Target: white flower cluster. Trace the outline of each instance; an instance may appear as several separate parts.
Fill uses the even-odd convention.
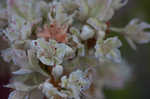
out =
[[[40,87],[42,90],[42,92],[46,94],[46,96],[50,98],[51,99],[53,99],[56,95],[57,97],[60,96],[58,97],[68,98],[66,97],[71,98],[80,99],[80,92],[84,91],[84,90],[88,89],[91,83],[89,79],[85,76],[87,76],[87,74],[82,72],[83,71],[78,70],[74,72],[72,72],[69,76],[69,78],[66,77],[68,76],[64,76],[61,78],[61,82],[58,84],[61,86],[58,86],[62,88],[59,90],[51,84],[48,82],[49,80],[47,81],[40,85]]]
[[[109,37],[108,36],[107,30],[119,32],[124,36],[134,49],[135,47],[134,43],[148,43],[150,40],[150,34],[143,30],[150,27],[150,25],[144,22],[140,23],[137,19],[132,20],[125,28],[116,28],[108,26],[109,21],[117,10],[122,7],[127,3],[127,0],[121,1],[123,0],[7,0],[7,8],[0,10],[0,30],[0,34],[5,40],[9,42],[10,47],[5,50],[1,51],[2,56],[5,61],[13,63],[12,74],[13,76],[10,82],[11,83],[5,86],[14,89],[10,94],[8,99],[80,99],[84,97],[87,99],[95,98],[93,99],[102,99],[103,95],[102,90],[104,86],[111,88],[119,88],[123,87],[124,83],[129,79],[131,73],[130,69],[121,57],[120,48],[123,45],[117,36]]]

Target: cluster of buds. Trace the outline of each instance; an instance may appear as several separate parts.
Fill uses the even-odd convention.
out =
[[[144,32],[144,29],[150,28],[150,24],[143,22],[139,23],[139,20],[135,19],[130,22],[125,28],[118,28],[112,27],[108,24],[113,15],[114,15],[115,11],[127,4],[127,0],[121,1],[123,0],[7,0],[7,8],[3,8],[0,11],[0,35],[7,39],[4,39],[9,42],[10,47],[6,49],[1,51],[1,55],[6,62],[11,62],[15,65],[12,65],[12,77],[9,84],[5,86],[13,89],[8,98],[9,99],[84,99],[103,99],[104,96],[102,91],[104,87],[113,88],[122,88],[131,76],[131,71],[129,66],[122,58],[120,50],[122,43],[116,35],[111,37],[107,36],[108,32],[111,33],[111,31],[118,32],[127,39],[132,48],[136,49],[135,43],[139,43],[141,44],[150,42],[150,35],[148,32]]]

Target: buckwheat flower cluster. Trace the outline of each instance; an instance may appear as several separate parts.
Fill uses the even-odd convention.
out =
[[[1,51],[1,55],[5,61],[14,64],[11,66],[12,72],[12,77],[9,84],[5,86],[13,89],[8,98],[9,99],[93,99],[104,99],[103,88],[106,87],[115,89],[122,88],[131,76],[131,70],[128,64],[122,58],[120,50],[121,46],[123,45],[117,36],[110,37],[106,35],[112,31],[118,32],[122,34],[127,40],[131,46],[135,49],[135,43],[141,43],[139,44],[148,43],[150,39],[149,33],[144,30],[150,27],[149,23],[141,22],[141,23],[136,19],[132,20],[125,28],[120,28],[110,27],[109,22],[112,18],[116,10],[117,10],[127,4],[127,0],[121,1],[123,0],[6,0],[7,8],[3,7],[0,11],[0,34],[6,42],[7,41],[10,47],[6,49]]]

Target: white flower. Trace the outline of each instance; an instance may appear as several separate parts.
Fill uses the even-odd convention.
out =
[[[124,28],[115,28],[111,27],[113,28],[109,28],[113,31],[121,33],[124,37],[125,36],[126,39],[130,45],[133,49],[136,49],[136,43],[139,44],[149,43],[150,41],[150,32],[145,30],[150,28],[150,24],[146,23],[147,22],[142,22],[138,19],[132,19],[130,23],[129,21],[129,24]]]
[[[42,91],[49,99],[53,99],[56,96],[58,96],[66,98],[71,98],[80,99],[80,94],[83,90],[84,91],[89,88],[89,87],[91,83],[91,82],[88,77],[88,74],[85,72],[83,72],[79,70],[78,70],[74,72],[72,72],[69,76],[69,78],[66,77],[68,76],[63,76],[61,79],[60,87],[63,88],[59,90],[52,85],[49,81],[50,80],[48,80],[42,84],[41,84],[39,88],[43,90]]]
[[[101,31],[105,31],[107,29],[107,25],[103,22],[99,20],[96,18],[89,18],[87,21],[87,23],[93,27],[94,28],[96,29],[94,30]]]
[[[87,25],[84,25],[82,29],[82,31],[80,35],[80,36],[82,40],[86,40],[89,39],[93,37],[95,33],[93,29]]]
[[[53,21],[55,19],[57,22],[64,23],[65,19],[67,16],[67,14],[63,12],[64,8],[63,8],[61,3],[56,1],[53,1],[50,5],[50,10],[51,10],[48,15],[49,15],[50,22],[51,21]],[[52,15],[55,13],[55,16]]]
[[[60,23],[58,24],[64,25],[65,24],[67,26],[71,24],[72,24],[73,20],[73,18],[76,14],[76,11],[71,14],[72,15],[67,15],[67,13],[65,13],[65,9],[63,5],[63,3],[55,1],[53,1],[53,2],[49,4],[50,8],[50,12],[48,13],[48,17],[51,22],[56,21]]]
[[[35,50],[28,50],[28,56],[29,64],[28,69],[33,71],[36,72],[37,72],[47,77],[50,76],[40,67],[38,59],[35,54]]]
[[[21,91],[29,91],[38,87],[39,85],[40,84],[44,82],[46,78],[45,76],[41,75],[42,74],[35,72],[31,72],[33,73],[29,73],[21,74],[13,75],[11,81],[10,79],[10,84],[9,84],[5,86],[11,88]]]
[[[36,85],[32,86],[27,85],[21,82],[15,82],[17,81],[13,82],[5,86],[7,87],[15,89],[19,91],[23,91],[28,92],[38,87]],[[22,79],[23,79],[23,78],[22,77]]]
[[[130,72],[129,68],[126,68],[126,64],[122,60],[119,49],[122,44],[120,40],[116,37],[109,37],[105,31],[110,30],[114,30],[106,23],[114,16],[114,12],[126,4],[128,0],[60,0],[7,0],[7,9],[5,9],[6,13],[0,11],[0,36],[6,37],[9,43],[10,47],[2,52],[2,56],[6,62],[13,62],[15,66],[12,66],[12,72],[13,76],[9,84],[5,86],[15,90],[9,94],[9,99],[43,99],[45,95],[47,99],[77,99],[84,98],[82,94],[88,94],[92,97],[85,97],[86,99],[91,98],[96,99],[103,98],[100,92],[98,91],[102,91],[103,86],[112,87],[121,87],[124,83],[129,77]],[[146,23],[141,23],[139,24],[137,20],[133,20],[123,29],[118,29],[123,32],[128,41],[133,44],[133,41],[137,43],[146,43],[150,41],[150,36],[144,29],[150,28],[150,25]],[[98,71],[99,76],[93,75],[97,72],[85,68],[94,68]],[[92,76],[95,78],[93,83],[92,80]],[[85,72],[78,69],[79,68],[85,70]],[[97,93],[91,92],[91,88],[92,90]],[[77,70],[72,72],[75,68]],[[7,24],[5,28],[5,22]],[[1,25],[1,20],[3,25]]]
[[[76,70],[78,71],[72,72],[69,76],[69,78],[68,78],[65,76],[64,75],[61,79],[61,87],[67,89],[67,90],[71,90],[70,94],[69,95],[70,98],[73,98],[80,99],[80,92],[85,90],[88,89],[91,83],[89,79],[87,78],[89,77],[86,77],[87,74],[79,70]]]
[[[73,46],[75,50],[79,51],[78,52],[78,55],[81,56],[85,56],[85,48],[84,44],[82,44],[79,38],[80,38],[80,33],[78,29],[74,27],[73,26],[70,30],[71,34],[72,33],[71,37],[72,41],[77,45],[75,46]]]
[[[113,61],[108,60],[104,62],[100,62],[100,68],[96,70],[98,70],[98,73],[102,74],[100,76],[100,82],[104,82],[104,84],[106,87],[113,88],[122,88],[129,79],[131,76],[131,69],[127,63],[123,61],[120,62],[122,63],[111,62]]]
[[[7,48],[9,49],[4,50],[0,53],[2,53],[2,56],[6,62],[8,62],[13,61],[14,64],[21,67],[26,67],[28,64],[28,60],[26,52],[23,50],[11,48]]]
[[[22,74],[19,73],[19,75],[17,74],[18,75],[13,75],[13,76],[10,83],[4,87],[6,87],[11,88],[15,90],[16,91],[11,92],[8,99],[25,99],[25,96],[27,99],[27,97],[31,99],[40,99],[44,96],[43,95],[41,91],[37,89],[39,85],[40,84],[44,82],[45,81],[45,77],[39,74],[39,73],[33,72],[35,73],[26,74],[28,73]]]
[[[63,62],[63,58],[70,53],[72,53],[72,49],[67,45],[62,43],[58,43],[54,40],[49,40],[49,42],[43,39],[39,39],[32,41],[32,45],[34,49],[35,48],[37,52],[36,51],[38,59],[44,64],[49,66],[58,65],[62,63]]]
[[[102,40],[98,40],[96,46],[95,45],[96,50],[95,55],[98,59],[99,57],[99,60],[102,60],[109,59],[113,61],[120,62],[121,61],[121,57],[120,52],[118,48],[120,48],[122,44],[120,40],[116,37],[111,37],[113,38],[109,38],[103,41]]]
[[[73,6],[73,9],[71,11],[76,9],[79,8],[79,18],[82,20],[88,19],[90,17],[97,18],[102,21],[107,21],[111,19],[114,14],[115,10],[119,9],[120,8],[126,4],[128,0],[125,0],[123,3],[122,0],[74,0],[74,2],[73,0],[74,4],[71,3],[67,0],[62,0],[66,2],[65,6],[66,6],[68,7],[69,6]],[[67,6],[67,4],[68,4],[68,6]],[[70,10],[70,7],[69,8]]]
[[[1,52],[2,54],[3,59],[7,62],[11,62],[12,61],[16,66],[20,67],[19,70],[15,71],[13,71],[13,74],[21,75],[33,73],[31,72],[38,72],[44,75],[45,76],[47,76],[47,73],[44,72],[39,65],[39,63],[36,57],[35,56],[35,52],[34,50],[30,50],[26,51],[29,53],[25,54],[27,53],[23,50],[13,48],[9,48],[5,50],[4,50]]]
[[[9,95],[8,99],[29,99],[27,98],[32,99],[43,99],[44,97],[44,96],[39,90],[35,90],[31,91],[31,94],[27,93],[29,92],[18,91],[14,90],[16,91],[12,91]]]
[[[16,15],[12,15],[11,20],[8,21],[10,21],[9,26],[4,32],[5,34],[11,42],[18,40],[25,40],[29,37],[31,33],[31,29],[32,27],[30,23],[25,21],[24,19]]]
[[[38,2],[35,0],[30,0],[26,1],[22,0],[8,0],[7,4],[8,8],[7,11],[8,9],[8,13],[9,19],[8,17],[9,26],[4,32],[5,34],[11,42],[15,41],[16,40],[24,40],[28,39],[31,35],[31,31],[33,26],[34,25],[40,22],[41,20],[41,19],[43,12],[43,10],[41,14],[41,12],[43,3],[42,2]],[[40,5],[41,3],[41,7]]]
[[[55,52],[56,54],[55,46],[56,42],[52,42],[50,43],[46,41],[43,39],[37,39],[39,40],[32,41],[33,47],[35,47],[37,51],[36,54],[37,52],[37,56],[38,58],[43,64],[48,65],[54,65],[56,60],[55,59]],[[62,61],[63,60],[59,60],[59,65]]]
[[[133,19],[124,29],[123,33],[125,36],[127,40],[131,46],[132,48],[136,49],[136,47],[134,43],[134,42],[137,43],[141,44],[150,42],[150,32],[146,31],[145,30],[145,29],[149,29],[150,28],[150,24],[149,24],[145,22],[141,22],[137,19]]]
[[[42,12],[41,14],[41,9],[40,7],[42,6],[38,6],[42,3],[38,1],[40,1],[41,0],[36,1],[38,0],[30,0],[26,1],[22,0],[8,0],[7,3],[8,8],[8,12],[10,16],[15,15],[19,16],[20,17],[27,21],[32,22],[30,23],[35,23],[39,21],[40,19],[41,21]]]
[[[39,88],[43,90],[42,91],[49,99],[53,99],[54,97],[58,95],[58,96],[65,97],[66,97],[66,94],[59,92],[57,88],[55,88],[52,84],[48,82],[50,80],[47,80],[47,81],[42,84],[41,84]]]
[[[119,0],[98,0],[101,1],[105,2],[104,1],[106,2],[103,4],[103,6],[100,11],[101,11],[98,15],[98,19],[102,21],[109,21],[113,16],[116,10],[117,10],[127,4],[128,0],[123,0],[125,1]]]

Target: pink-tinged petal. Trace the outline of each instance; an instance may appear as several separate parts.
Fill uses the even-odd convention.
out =
[[[54,21],[50,26],[46,25],[44,25],[43,31],[42,31],[36,35],[39,37],[42,37],[46,39],[53,39],[59,42],[66,43],[67,41],[67,33],[66,33],[68,29],[68,26],[64,25],[62,27],[59,23],[58,25],[56,21]]]

